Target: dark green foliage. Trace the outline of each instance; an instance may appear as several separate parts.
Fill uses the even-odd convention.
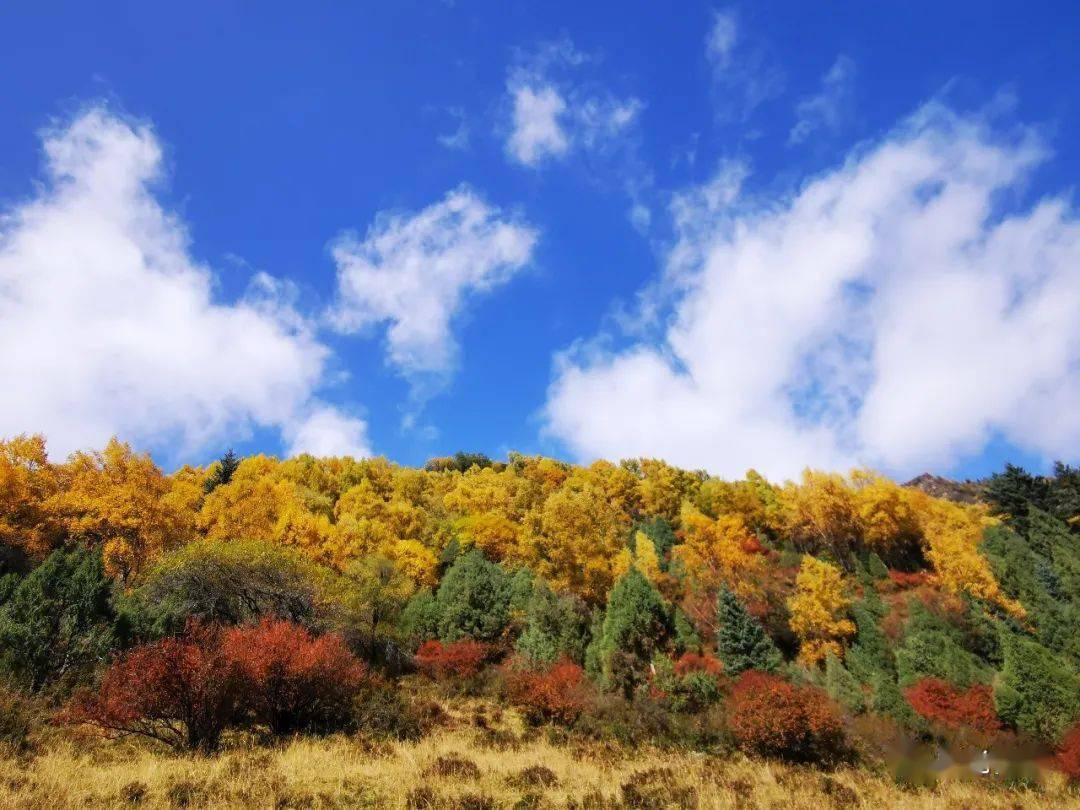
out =
[[[954,633],[934,628],[915,628],[908,631],[896,652],[897,670],[900,684],[906,687],[925,677],[934,677],[943,679],[962,689],[966,689],[977,683],[989,683],[994,673],[974,655],[961,646]]]
[[[409,648],[415,651],[423,642],[436,637],[439,631],[439,608],[434,593],[428,588],[422,588],[413,595],[407,603],[400,616],[398,622],[399,634]]]
[[[178,634],[192,618],[206,623],[243,624],[255,622],[264,617],[273,617],[293,621],[314,629],[324,625],[327,618],[320,613],[319,587],[314,566],[297,552],[272,544],[252,542],[228,542],[224,543],[192,543],[163,558],[148,573],[142,585],[122,600],[121,608],[140,636],[153,638]]]
[[[0,670],[15,683],[35,691],[54,684],[64,688],[84,682],[127,632],[118,622],[111,603],[112,586],[105,574],[99,551],[80,548],[70,551],[56,550],[36,569],[21,580],[0,612]]]
[[[512,617],[523,617],[528,610],[533,595],[534,585],[536,578],[532,571],[526,567],[521,567],[511,576],[509,584],[508,608]]]
[[[672,630],[671,615],[661,596],[644,575],[632,567],[615,585],[609,594],[600,636],[597,642],[596,661],[599,667],[601,684],[604,688],[619,691],[628,697],[646,683],[650,664],[655,653],[663,648]]]
[[[878,671],[873,674],[870,685],[872,690],[870,708],[875,712],[889,718],[903,726],[910,728],[917,728],[922,726],[922,721],[912,708],[902,693],[896,680],[890,673],[883,671]]]
[[[1054,476],[1048,505],[1050,512],[1063,522],[1071,526],[1074,531],[1080,531],[1080,483],[1080,468],[1069,466],[1059,461],[1054,463]]]
[[[1021,467],[1007,463],[1003,472],[992,475],[988,482],[984,495],[994,513],[1011,517],[1015,521],[1024,521],[1031,506],[1044,509],[1049,505],[1050,485],[1044,478],[1033,476]]]
[[[543,580],[537,580],[526,614],[526,626],[515,646],[516,653],[534,664],[549,664],[563,656],[579,664],[584,660],[585,650],[588,644],[590,616],[586,606],[580,598],[569,594],[554,594]]]
[[[457,536],[452,536],[440,554],[438,570],[440,578],[444,575],[446,571],[456,561],[462,550]]]
[[[825,688],[829,695],[851,713],[856,714],[864,711],[866,704],[865,696],[858,681],[835,655],[829,654],[826,659],[825,674]]]
[[[889,573],[887,567],[879,555],[873,552],[871,552],[868,558],[867,565],[867,570],[870,575],[875,581],[887,578]]]
[[[780,653],[757,619],[752,616],[734,594],[725,587],[721,587],[718,595],[717,618],[717,653],[728,675],[733,678],[747,670],[757,670],[767,672],[776,672],[783,662]]]
[[[995,684],[994,697],[998,713],[1003,720],[1023,732],[1027,732],[1047,741],[1057,741],[1064,732],[1080,718],[1080,674],[1064,660],[1032,639],[1014,633],[1004,632],[1002,640],[1004,659],[1003,668]]]
[[[491,642],[501,635],[508,622],[509,578],[499,566],[487,560],[478,549],[472,548],[459,555],[444,576],[437,592],[439,638],[445,642],[454,642],[463,639]]]
[[[850,647],[846,650],[844,660],[847,669],[861,684],[868,685],[873,683],[876,676],[883,675],[891,679],[895,679],[895,663],[892,647],[879,627],[878,620],[885,614],[885,607],[874,589],[867,589],[865,598],[851,607],[850,614],[856,625],[856,634]]]
[[[641,531],[652,543],[658,558],[661,570],[667,571],[670,557],[670,551],[677,542],[673,527],[664,517],[655,517],[650,520],[642,521],[635,525],[635,531]]]
[[[691,621],[682,609],[676,608],[674,615],[674,628],[676,652],[681,654],[687,652],[700,653],[702,646],[701,640]]]
[[[204,485],[204,490],[207,495],[219,486],[228,485],[239,466],[240,460],[230,447],[214,466]]]
[[[425,469],[429,471],[455,471],[464,473],[474,466],[481,468],[491,467],[494,463],[488,456],[482,453],[469,453],[462,451],[458,451],[453,456],[430,459],[425,465]]]

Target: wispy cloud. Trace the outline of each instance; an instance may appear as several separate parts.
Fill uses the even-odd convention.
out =
[[[850,111],[854,80],[856,71],[855,64],[848,56],[840,55],[822,79],[820,92],[800,99],[795,108],[796,122],[789,134],[789,144],[800,144],[814,133],[822,130],[834,132],[840,128]]]
[[[705,39],[705,56],[711,67],[714,87],[714,105],[718,116],[723,119],[744,120],[760,105],[782,93],[786,80],[783,71],[769,53],[765,43],[745,33],[737,12],[732,9],[714,11],[711,25]]]

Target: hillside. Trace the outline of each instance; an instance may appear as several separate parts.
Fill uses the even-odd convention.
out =
[[[381,459],[234,457],[168,474],[123,443],[53,462],[39,436],[0,443],[0,676],[0,738],[8,750],[6,794],[13,803],[39,807],[50,794],[68,804],[119,803],[129,794],[148,804],[496,806],[720,806],[870,802],[924,806],[935,801],[1061,806],[1067,778],[1080,778],[1080,471],[1061,464],[1046,478],[1011,467],[976,486],[923,475],[903,487],[876,473],[806,471],[798,481],[770,482],[754,472],[730,482],[647,458],[580,466],[512,453],[504,462],[462,453],[411,469]],[[935,792],[898,793],[893,777],[914,788],[941,783]]]

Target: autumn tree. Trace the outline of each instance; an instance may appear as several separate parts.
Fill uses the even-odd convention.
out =
[[[59,539],[59,527],[55,525],[46,505],[55,493],[58,485],[56,473],[47,456],[44,437],[21,435],[11,439],[0,441],[0,547],[10,547],[39,560],[55,546]]]
[[[808,554],[803,561],[797,576],[795,594],[787,601],[791,613],[790,626],[800,639],[800,659],[810,665],[818,664],[831,652],[839,657],[842,653],[841,641],[855,632],[855,625],[844,615],[851,601],[844,595],[844,582],[840,571],[835,567]]]
[[[858,545],[860,537],[860,528],[854,494],[842,475],[809,470],[804,471],[799,485],[789,481],[780,494],[786,517],[785,531],[799,549],[811,553],[829,550],[837,559],[846,559],[849,552]]]
[[[764,571],[765,560],[760,543],[748,529],[740,516],[727,514],[712,519],[692,508],[686,508],[682,515],[684,541],[675,548],[675,553],[685,566],[689,580],[697,583],[710,593],[720,586],[726,586],[744,599],[752,599],[760,596],[760,580]]]
[[[75,453],[66,464],[58,468],[60,486],[46,507],[67,538],[82,544],[101,548],[107,573],[123,580],[130,579],[167,549],[178,547],[194,537],[194,516],[170,501],[171,484],[147,454],[135,454],[129,446],[112,439],[101,453]]]

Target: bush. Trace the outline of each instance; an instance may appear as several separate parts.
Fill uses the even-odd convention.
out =
[[[994,698],[998,713],[1002,720],[1023,732],[1029,733],[1048,741],[1055,741],[1080,718],[1080,675],[1065,661],[1033,640],[1009,633],[1003,633],[1004,666],[995,684]]]
[[[35,708],[27,697],[15,690],[0,686],[0,753],[19,754],[29,750],[31,737],[36,725]]]
[[[431,640],[424,643],[417,652],[414,658],[417,668],[424,674],[433,680],[444,681],[451,679],[468,680],[475,678],[480,672],[490,653],[490,647],[484,643],[468,640],[445,644],[437,640]]]
[[[111,601],[112,585],[105,573],[100,553],[94,550],[80,549],[54,552],[39,566],[19,582],[0,611],[0,669],[16,683],[35,691],[58,684],[62,688],[87,681],[117,643],[118,627]]]
[[[675,663],[674,672],[679,677],[684,677],[692,673],[703,673],[718,678],[722,676],[724,672],[723,664],[716,658],[709,653],[699,654],[692,652],[686,652]]]
[[[412,741],[420,739],[428,729],[431,718],[426,716],[412,703],[405,698],[400,689],[384,684],[378,684],[370,687],[360,694],[355,702],[354,725],[361,731],[376,738]]]
[[[546,670],[538,671],[508,667],[506,674],[506,690],[509,701],[522,709],[528,720],[534,723],[555,722],[569,725],[576,721],[586,706],[588,701],[583,668],[564,657]]]
[[[170,638],[137,648],[115,661],[105,674],[97,692],[83,691],[75,696],[62,718],[69,722],[89,724],[111,733],[144,736],[178,749],[209,751],[216,749],[222,733],[235,717],[242,686],[239,668],[221,645],[220,630],[192,623],[183,638]]]
[[[752,670],[742,674],[732,691],[728,704],[730,729],[737,743],[748,752],[795,762],[833,762],[845,756],[847,749],[842,720],[824,691],[809,687],[797,687],[773,675]]]
[[[241,704],[255,723],[267,726],[274,735],[288,735],[299,731],[325,733],[345,728],[351,720],[353,702],[365,682],[366,668],[347,648],[341,636],[333,633],[314,638],[307,630],[290,622],[265,619],[258,626],[234,628],[224,632],[225,655],[237,665],[244,689]]]
[[[258,626],[227,629],[191,622],[182,637],[169,638],[133,649],[109,666],[96,693],[86,690],[76,695],[61,716],[62,721],[92,725],[112,734],[144,736],[178,749],[213,751],[226,727],[264,724],[276,735],[299,731],[327,731],[346,726],[351,717],[353,699],[362,685],[365,670],[362,664],[348,652],[339,636],[312,637],[307,631],[292,623],[267,620]]]
[[[1070,783],[1080,783],[1080,725],[1072,728],[1064,737],[1055,757],[1055,764],[1066,776]]]
[[[953,730],[969,729],[988,734],[1000,730],[1001,725],[995,709],[992,690],[989,686],[980,684],[961,690],[942,680],[934,678],[924,678],[904,691],[904,695],[914,710],[929,722],[936,723]]]

